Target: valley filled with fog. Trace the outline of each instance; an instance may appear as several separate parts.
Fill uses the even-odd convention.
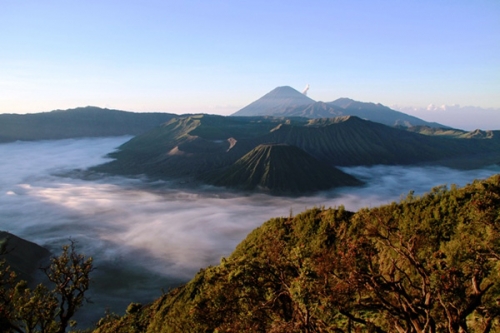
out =
[[[219,263],[221,256],[228,256],[239,242],[253,229],[272,217],[286,216],[317,206],[332,207],[342,205],[353,211],[363,207],[372,207],[398,200],[412,190],[419,195],[438,185],[447,184],[464,185],[477,178],[486,178],[500,171],[500,167],[496,166],[480,170],[459,171],[442,167],[410,167],[382,166],[341,168],[364,182],[365,186],[357,188],[343,188],[319,193],[314,196],[293,198],[268,196],[264,194],[243,194],[207,186],[187,189],[165,181],[154,181],[143,178],[128,178],[90,174],[80,171],[107,161],[106,155],[131,137],[77,139],[0,144],[0,230],[4,230],[48,248],[55,254],[59,254],[60,246],[68,243],[70,238],[76,241],[78,251],[94,258],[95,267],[90,296],[93,302],[80,309],[80,316],[92,321],[104,315],[105,309],[122,314],[129,302],[147,302],[192,277],[200,268]]]

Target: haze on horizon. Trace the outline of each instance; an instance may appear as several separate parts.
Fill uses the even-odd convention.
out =
[[[130,111],[156,111],[177,113],[200,112],[219,114],[231,114],[278,86],[289,85],[300,91],[309,83],[308,96],[317,101],[331,101],[341,97],[393,106],[424,108],[428,105],[464,105],[500,109],[500,4],[497,0],[403,2],[394,0],[345,2],[341,1],[253,1],[249,3],[226,1],[211,2],[190,0],[179,2],[151,0],[139,2],[105,1],[69,2],[60,0],[38,1],[3,1],[0,16],[0,46],[0,113],[31,113],[91,105]],[[450,116],[467,124],[471,114],[456,113]]]

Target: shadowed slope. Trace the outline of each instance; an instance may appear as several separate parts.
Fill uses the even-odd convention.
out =
[[[24,280],[30,281],[33,274],[39,266],[40,262],[44,259],[48,258],[50,254],[48,250],[36,244],[23,239],[4,231],[0,231],[0,246],[7,254],[0,255],[0,260],[4,259],[18,275],[18,277]]]
[[[332,187],[360,185],[361,183],[353,177],[314,158],[297,147],[280,144],[260,145],[248,153],[231,166],[209,182],[218,186],[232,187],[247,190],[252,190],[256,188],[268,190],[272,193],[287,193],[294,194],[324,190]]]
[[[111,154],[116,160],[93,169],[118,174],[146,174],[150,176],[170,179],[180,177],[212,184],[244,188],[251,187],[241,174],[241,170],[256,168],[250,167],[248,158],[237,163],[245,165],[238,173],[225,176],[233,180],[238,179],[242,182],[238,185],[233,181],[224,184],[219,178],[219,174],[227,172],[228,168],[250,151],[263,144],[284,144],[298,148],[315,159],[330,166],[374,165],[378,164],[403,165],[422,163],[442,163],[446,159],[446,165],[453,167],[475,167],[494,164],[500,161],[500,140],[495,140],[495,135],[480,139],[472,138],[462,139],[440,136],[430,136],[418,134],[349,116],[321,119],[254,117],[227,117],[208,115],[196,115],[179,117],[129,141],[121,146],[118,152]],[[290,174],[296,173],[295,178],[305,177],[308,173],[295,167],[296,163],[289,153],[281,157],[288,162],[272,164]],[[282,190],[283,181],[261,184],[262,188]],[[463,161],[473,161],[475,165],[469,164],[465,165]],[[315,184],[310,190],[322,189]],[[253,186],[257,188],[258,181]]]
[[[408,164],[435,161],[442,159],[473,154],[482,151],[494,151],[494,147],[499,146],[495,142],[482,140],[459,140],[450,138],[425,136],[390,127],[373,122],[366,121],[353,116],[346,116],[332,119],[319,119],[311,120],[307,126],[298,126],[283,124],[276,128],[269,134],[261,138],[262,142],[278,142],[296,146],[320,160],[324,161],[337,166],[385,164]]]
[[[159,127],[132,139],[121,146],[117,152],[109,154],[117,160],[95,168],[95,170],[121,174],[136,174],[145,173],[152,176],[163,177],[198,177],[211,171],[225,167],[231,164],[256,146],[250,141],[255,137],[264,135],[282,121],[264,118],[228,117],[210,115],[194,115],[175,118]]]
[[[233,114],[232,116],[248,116],[277,115],[282,112],[282,110],[288,107],[294,107],[308,105],[315,102],[315,101],[294,89],[288,86],[281,86],[283,87],[278,87],[252,103]]]

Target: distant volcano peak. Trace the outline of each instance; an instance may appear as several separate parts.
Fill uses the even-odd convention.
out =
[[[233,116],[255,116],[272,114],[277,109],[307,105],[316,102],[300,92],[289,86],[281,86],[274,89],[259,99],[233,114]]]
[[[352,115],[364,119],[390,126],[402,126],[406,127],[419,126],[425,126],[443,128],[448,127],[441,124],[427,122],[418,118],[392,109],[379,103],[363,102],[344,97],[338,99],[332,102],[316,102],[302,93],[289,86],[279,86],[257,100],[232,115],[233,116],[262,116],[285,117],[326,118],[330,118],[347,115]]]
[[[305,95],[293,88],[289,86],[279,86],[274,89],[264,96],[273,95],[299,95],[297,94],[303,95]]]

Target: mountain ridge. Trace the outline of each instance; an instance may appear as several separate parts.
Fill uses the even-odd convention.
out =
[[[98,137],[132,135],[143,133],[178,115],[166,113],[139,113],[95,107],[88,106],[65,110],[56,110],[47,112],[28,114],[0,114],[0,142],[46,140],[50,140],[83,137]]]
[[[91,169],[95,171],[126,175],[144,174],[156,178],[192,180],[203,183],[216,184],[232,187],[245,186],[245,179],[226,173],[237,161],[260,145],[279,144],[293,146],[330,167],[385,164],[386,165],[439,164],[446,160],[447,166],[472,168],[500,162],[500,139],[498,133],[492,132],[488,135],[476,135],[456,137],[425,135],[408,131],[361,119],[355,116],[343,116],[335,118],[310,119],[304,118],[244,117],[228,117],[209,115],[193,115],[178,117],[148,132],[138,136],[123,144],[118,150],[110,155],[115,160]],[[218,173],[233,179],[240,178],[240,184],[222,182],[218,180]],[[285,178],[280,184],[276,184],[276,191],[287,186]],[[289,155],[283,155],[291,164],[296,163]],[[305,174],[299,169],[294,170],[304,178]],[[471,161],[475,163],[466,165],[463,161]],[[247,165],[243,170],[254,168]]]
[[[345,115],[351,115],[390,126],[402,126],[406,127],[417,126],[425,126],[443,128],[449,128],[448,126],[433,122],[429,122],[402,112],[394,110],[381,104],[369,103],[356,101],[349,98],[340,98],[331,102],[318,102],[313,100],[294,89],[285,85],[284,87],[278,87],[231,115],[232,116],[265,116],[297,117],[318,118],[327,118]]]

